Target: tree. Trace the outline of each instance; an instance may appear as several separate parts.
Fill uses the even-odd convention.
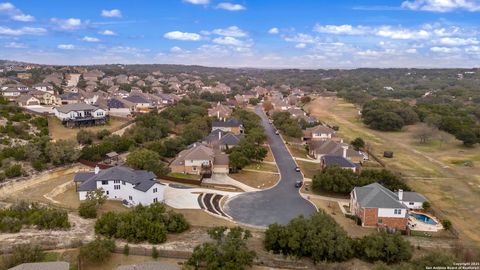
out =
[[[97,216],[97,207],[94,201],[88,200],[86,200],[81,202],[78,209],[79,213],[80,216],[84,218],[96,218]]]
[[[356,246],[359,257],[372,262],[378,261],[382,261],[388,263],[397,263],[403,261],[407,261],[411,259],[412,255],[412,249],[409,242],[406,240],[399,234],[390,235],[385,232],[381,232],[376,234],[365,236],[358,241]]]
[[[62,140],[58,140],[58,141],[54,143],[50,142],[46,144],[46,152],[53,164],[57,165],[61,165],[73,162],[77,160],[79,156],[79,152],[77,148],[77,144],[73,141]]]
[[[25,244],[17,245],[13,247],[11,254],[5,258],[3,264],[7,269],[25,263],[41,262],[45,258],[45,254],[39,246],[35,245]]]
[[[445,219],[443,221],[442,219],[442,224],[445,230],[450,230],[452,227],[452,222],[450,220],[446,219]]]
[[[266,100],[263,104],[263,108],[265,112],[269,112],[269,111],[273,110],[273,106],[271,102],[267,100],[267,102]]]
[[[162,175],[166,175],[169,173],[169,169],[164,163],[160,161],[160,156],[156,152],[144,148],[140,148],[133,151],[128,155],[126,162],[129,166],[135,169],[146,170],[154,172],[158,176]]]
[[[477,144],[477,138],[475,133],[471,130],[464,130],[460,132],[456,135],[457,140],[458,139],[461,140],[466,147],[472,147],[476,142]]]
[[[422,208],[425,210],[429,210],[431,207],[431,203],[428,201],[426,201],[422,203]]]
[[[83,129],[82,129],[78,131],[76,137],[78,143],[83,145],[87,145],[92,144],[93,140],[96,136],[93,132]]]
[[[365,143],[363,139],[359,137],[358,137],[352,141],[351,144],[354,148],[357,151],[364,148],[365,147]]]
[[[426,125],[422,125],[415,131],[413,136],[419,140],[419,142],[423,144],[428,142],[433,135],[434,135],[436,130],[435,129],[433,126]]]
[[[414,260],[412,262],[413,265],[415,270],[423,270],[428,268],[433,269],[449,269],[444,267],[454,267],[454,258],[444,252],[440,252],[436,251],[431,253],[430,253]]]
[[[23,167],[19,164],[16,164],[9,167],[4,170],[5,176],[8,178],[12,178],[21,176],[23,171],[22,168]]]
[[[255,106],[261,101],[257,98],[250,98],[249,100],[249,104],[253,105],[254,106]]]
[[[151,255],[153,259],[157,259],[159,257],[159,253],[156,247],[154,246],[152,247],[152,251]]]
[[[123,253],[125,256],[129,256],[129,253],[130,249],[128,243],[124,245]]]
[[[111,135],[111,132],[109,130],[105,129],[101,130],[96,133],[96,137],[101,140],[110,135]]]
[[[101,263],[106,261],[111,255],[115,248],[115,242],[110,239],[106,239],[96,238],[95,240],[85,245],[80,248],[80,253],[79,255],[80,259],[93,263]]]
[[[206,268],[207,269],[226,269],[239,270],[244,269],[248,266],[251,266],[256,255],[254,251],[248,249],[247,241],[251,236],[251,232],[240,227],[236,227],[228,229],[227,227],[216,227],[208,230],[208,235],[215,241],[212,243],[210,242],[202,244],[194,248],[193,253],[185,264],[196,269]]]
[[[310,102],[311,101],[311,97],[309,96],[304,96],[300,99],[301,103],[306,104]]]

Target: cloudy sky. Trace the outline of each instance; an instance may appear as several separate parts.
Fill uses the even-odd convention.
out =
[[[322,0],[153,0],[70,1],[56,0],[0,2],[0,58],[48,64],[159,63],[190,64],[233,67],[304,68],[410,67],[480,67],[480,0],[367,0],[363,1],[347,0],[338,1]]]

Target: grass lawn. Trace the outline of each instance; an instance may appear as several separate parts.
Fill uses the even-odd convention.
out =
[[[265,161],[269,162],[273,162],[275,161],[272,153],[269,147],[266,147],[266,148],[268,151],[266,156],[264,160]]]
[[[243,168],[245,169],[256,170],[260,171],[273,172],[278,172],[277,166],[273,164],[263,163],[253,163]]]
[[[240,172],[232,174],[229,174],[229,176],[236,180],[245,184],[252,187],[262,189],[268,188],[274,186],[278,181],[280,176],[278,174],[266,173],[256,172],[241,170]]]
[[[338,98],[323,98],[319,97],[305,107],[306,111],[320,120],[330,124],[339,126],[339,136],[348,141],[360,136],[364,139],[373,153],[383,161],[388,169],[402,174],[412,188],[426,196],[430,201],[439,214],[451,220],[455,228],[460,231],[461,240],[472,240],[480,244],[480,219],[476,218],[480,213],[480,166],[476,167],[476,161],[480,160],[479,147],[469,148],[463,147],[460,142],[450,135],[440,131],[427,144],[420,144],[414,133],[423,125],[417,124],[404,127],[400,132],[383,132],[370,129],[364,125],[358,115],[358,108]],[[383,153],[386,149],[394,152],[394,159],[383,158]],[[461,160],[473,160],[473,166],[464,166]]]
[[[307,158],[307,152],[304,145],[288,144],[287,146],[294,157],[303,158]]]
[[[188,174],[180,173],[176,173],[172,172],[167,175],[169,176],[179,178],[187,179],[198,180],[200,179],[200,176],[198,175]]]
[[[65,192],[61,193],[53,198],[55,200],[61,203],[61,206],[66,207],[72,209],[78,209],[80,202],[78,194],[76,191],[74,184],[73,186],[69,187]]]
[[[317,173],[321,171],[320,165],[319,163],[315,163],[297,160],[297,163],[303,173],[306,178],[313,178]]]
[[[78,128],[68,128],[63,126],[60,120],[55,117],[48,117],[48,121],[50,137],[54,140],[64,139],[65,140],[76,140],[76,135],[80,129]],[[122,125],[129,121],[126,119],[111,117],[107,125],[104,125],[82,128],[88,131],[91,131],[95,133],[101,130],[106,129],[113,132],[119,129]]]

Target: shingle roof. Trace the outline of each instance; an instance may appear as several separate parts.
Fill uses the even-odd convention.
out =
[[[149,101],[145,98],[141,96],[137,95],[135,95],[127,97],[124,99],[133,103],[150,103],[150,101]]]
[[[63,113],[68,113],[72,111],[77,111],[90,110],[94,111],[99,109],[99,108],[92,105],[87,104],[83,103],[77,103],[73,104],[70,104],[59,107],[56,107],[56,110]]]
[[[217,127],[238,127],[242,125],[241,121],[237,119],[233,118],[227,121],[216,121],[212,123],[212,128]]]
[[[401,200],[408,202],[419,202],[424,203],[422,202],[428,201],[422,194],[415,192],[403,192],[403,199]]]
[[[398,196],[396,194],[377,183],[373,183],[366,186],[360,187],[355,187],[354,191],[357,201],[361,207],[366,208],[397,208],[406,209],[407,207],[398,200]]]
[[[348,158],[355,157],[360,157],[362,156],[359,152],[354,150],[350,145],[346,144],[339,143],[335,141],[331,140],[327,140],[323,141],[308,141],[309,151],[315,152],[318,155],[328,155],[343,156],[343,147],[341,146],[348,146],[347,153],[346,153]]]
[[[36,263],[24,263],[16,266],[12,268],[9,268],[9,270],[68,270],[70,266],[68,262],[38,262]]]
[[[238,145],[242,137],[241,135],[236,135],[229,133],[228,133],[220,139],[219,143],[222,145]]]
[[[214,160],[214,150],[202,144],[200,144],[196,143],[195,145],[189,148],[182,151],[178,154],[176,159],[172,162],[172,164],[177,165],[184,165],[185,160],[209,160],[213,162]]]
[[[345,158],[342,156],[328,155],[326,155],[321,157],[322,160],[324,165],[327,166],[339,166],[343,168],[357,168],[357,166],[349,160]]]
[[[312,133],[332,134],[334,134],[336,131],[326,126],[322,125],[318,125],[316,126],[311,128],[307,128],[305,131],[305,134],[308,135],[312,136]]]
[[[77,173],[74,178],[74,181],[81,182],[80,186],[78,187],[77,191],[90,191],[96,189],[96,182],[101,181],[121,180],[129,183],[135,185],[134,188],[141,191],[145,192],[152,186],[157,183],[155,179],[156,177],[154,173],[149,171],[139,170],[134,170],[130,168],[121,166],[116,166],[108,169],[102,170],[98,174],[92,173],[87,173],[83,172],[81,173]]]

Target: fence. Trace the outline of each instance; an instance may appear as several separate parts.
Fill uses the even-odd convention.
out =
[[[180,183],[186,184],[201,185],[203,180],[203,176],[199,179],[198,180],[194,179],[190,179],[174,177],[170,176],[159,176],[158,179],[161,180],[165,180]]]

